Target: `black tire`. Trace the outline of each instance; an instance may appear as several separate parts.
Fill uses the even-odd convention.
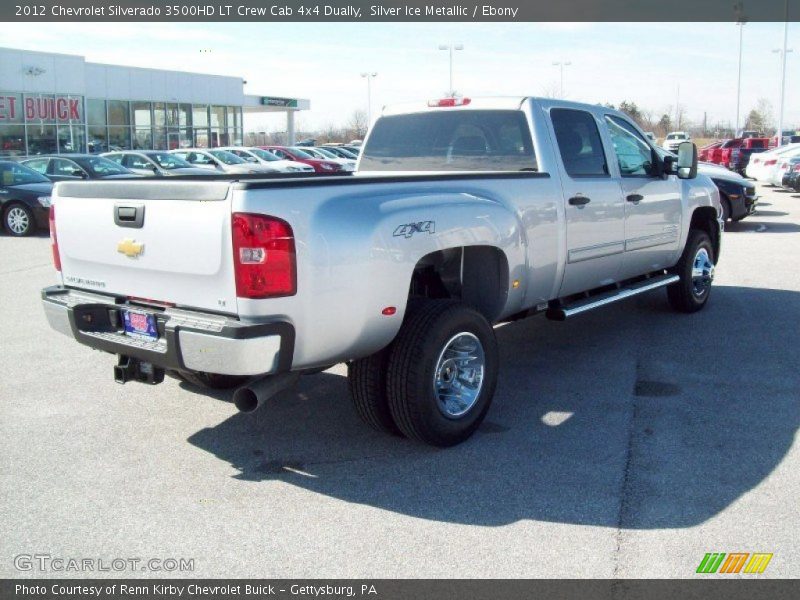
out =
[[[220,390],[236,388],[242,385],[250,379],[250,377],[244,376],[239,376],[201,372],[175,371],[175,373],[179,378],[192,385],[201,389],[211,389]]]
[[[727,223],[731,218],[732,211],[730,202],[727,197],[723,196],[721,198],[722,216],[722,220]]]
[[[492,327],[480,313],[460,302],[449,300],[431,300],[423,303],[408,315],[394,343],[389,360],[387,391],[391,415],[401,432],[408,437],[439,447],[453,446],[469,438],[480,425],[489,409],[495,390],[498,368],[498,355],[496,339]],[[473,404],[461,415],[447,417],[434,387],[437,364],[447,345],[459,334],[467,334],[466,339],[479,341],[484,356],[482,382]],[[477,352],[474,348],[469,354]]]
[[[3,224],[7,232],[11,235],[17,237],[23,237],[32,235],[36,228],[33,212],[26,206],[17,202],[8,205],[3,213]],[[21,223],[20,219],[24,219],[27,224],[24,229],[20,229]],[[12,217],[16,217],[14,224],[12,225],[11,221]]]
[[[378,431],[395,435],[402,435],[391,415],[387,393],[387,371],[390,352],[390,348],[386,348],[372,355],[352,362],[348,364],[348,382],[353,405],[360,419],[369,426]]]
[[[668,286],[667,291],[668,298],[672,307],[680,312],[691,313],[701,310],[707,302],[711,291],[711,281],[713,281],[713,266],[715,262],[714,250],[709,235],[703,231],[692,228],[689,233],[684,251],[679,261],[672,271],[680,277],[680,281]],[[703,290],[699,293],[692,276],[695,261],[701,250],[705,250],[712,266],[710,278]]]

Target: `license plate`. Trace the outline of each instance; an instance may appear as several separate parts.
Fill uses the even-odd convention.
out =
[[[154,315],[132,311],[123,310],[124,330],[126,334],[154,339],[158,339],[158,333],[156,323],[156,319]]]

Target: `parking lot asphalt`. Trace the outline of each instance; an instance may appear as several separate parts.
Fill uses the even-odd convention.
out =
[[[800,576],[800,445],[797,440],[800,411],[798,351],[800,332],[800,195],[762,187],[758,213],[728,228],[709,306],[697,315],[672,313],[662,289],[561,323],[535,318],[498,328],[502,367],[494,404],[482,429],[464,445],[442,451],[376,433],[361,424],[350,404],[343,365],[306,378],[255,414],[237,414],[226,392],[209,396],[170,378],[157,387],[112,382],[114,357],[88,349],[48,328],[40,305],[39,289],[54,282],[48,237],[0,240],[0,577],[165,575],[142,571],[78,573],[18,571],[13,564],[17,554],[44,554],[66,558],[194,558],[194,571],[169,575],[208,577],[691,577],[706,552],[767,552],[775,555],[762,577]]]

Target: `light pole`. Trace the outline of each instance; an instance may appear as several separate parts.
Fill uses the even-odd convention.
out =
[[[777,53],[781,55],[781,79],[779,103],[777,141],[776,147],[782,146],[783,136],[783,121],[785,94],[786,72],[786,66],[787,54],[794,50],[787,48],[788,40],[788,0],[786,0],[785,9],[784,34],[783,49],[774,49],[772,53]]]
[[[743,29],[747,21],[743,18],[736,23],[740,30],[739,35],[739,49],[738,64],[737,87],[737,93],[736,116],[734,136],[740,127],[740,112],[741,90],[742,55],[743,45]]]
[[[379,74],[376,72],[362,72],[361,77],[366,79],[367,83],[367,117],[368,115],[367,127],[369,128],[371,121],[371,80]]]
[[[564,99],[564,67],[573,64],[569,61],[557,61],[552,63],[554,67],[555,66],[560,66],[560,97]]]
[[[453,51],[462,51],[464,48],[463,44],[459,43],[452,43],[448,44],[440,44],[437,49],[449,52],[449,97],[455,97],[455,91],[453,85]]]

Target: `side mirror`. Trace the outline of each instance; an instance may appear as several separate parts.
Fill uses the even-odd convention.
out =
[[[698,154],[696,144],[687,141],[680,144],[678,148],[677,169],[677,176],[681,179],[691,179],[696,178],[698,167]]]
[[[83,170],[79,169],[74,169],[72,173],[74,175],[73,176],[85,179],[87,178],[87,175]]]

